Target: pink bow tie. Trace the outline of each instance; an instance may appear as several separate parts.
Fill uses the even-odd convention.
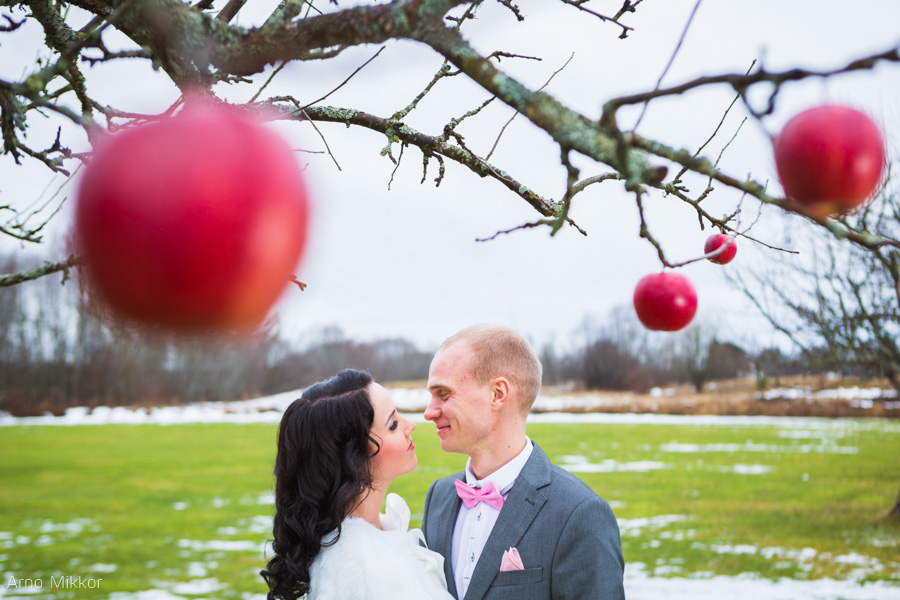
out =
[[[491,481],[481,488],[474,488],[460,480],[456,480],[457,493],[465,505],[467,509],[474,508],[480,502],[484,502],[496,509],[500,510],[504,503],[504,499],[495,482]]]

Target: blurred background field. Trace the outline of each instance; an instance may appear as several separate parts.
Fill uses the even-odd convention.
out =
[[[535,415],[528,431],[554,461],[578,475],[610,503],[620,522],[628,598],[652,598],[667,589],[669,598],[736,597],[759,590],[769,598],[888,598],[900,593],[900,525],[885,518],[895,500],[900,479],[900,424],[891,420],[762,419],[695,418],[673,424],[649,415],[609,423],[589,423],[586,416],[567,415],[562,423],[539,422],[550,415]],[[277,424],[270,422],[116,425],[67,427],[23,425],[0,428],[0,572],[4,579],[43,578],[44,590],[0,587],[0,597],[24,596],[156,600],[182,598],[264,598],[265,587],[258,574],[271,550],[272,470]],[[431,480],[462,469],[463,457],[442,452],[431,423],[421,423],[414,434],[420,467],[391,486],[412,506],[414,527],[420,522],[425,493]],[[102,578],[100,590],[49,590],[50,577],[65,575]]]

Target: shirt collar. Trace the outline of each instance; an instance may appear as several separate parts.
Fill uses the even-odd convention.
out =
[[[493,481],[498,487],[502,494],[506,494],[509,490],[521,472],[532,453],[533,449],[533,443],[526,435],[526,443],[524,448],[517,456],[493,473],[482,479],[477,479],[472,469],[472,461],[470,457],[467,461],[465,473],[466,477],[466,483],[475,487],[481,487],[488,482]]]

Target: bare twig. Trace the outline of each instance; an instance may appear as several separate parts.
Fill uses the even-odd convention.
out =
[[[217,17],[218,20],[224,23],[229,23],[238,13],[247,1],[248,0],[230,0],[220,12]]]
[[[583,191],[587,187],[596,183],[601,183],[610,180],[624,180],[625,176],[620,173],[604,173],[606,174],[597,175],[586,178],[576,183],[572,188],[572,194],[573,196]]]
[[[694,157],[698,157],[703,150],[716,136],[723,125],[730,111],[741,97],[738,93],[726,109],[719,123],[711,135],[698,149],[694,154]],[[682,167],[678,174],[672,179],[672,184],[676,185],[681,182],[681,178],[687,171],[687,167]],[[752,70],[756,63],[756,59],[752,62],[745,75],[748,75]]]
[[[543,219],[533,222],[526,223],[509,229],[499,231],[488,237],[482,238],[476,238],[475,242],[484,242],[491,241],[502,235],[510,234],[510,233],[526,229],[544,226],[553,226],[556,221],[552,220]]]
[[[280,65],[276,67],[264,83],[260,88],[253,96],[249,101],[250,104],[254,103],[279,72],[284,68],[288,61],[282,61]]]
[[[677,55],[683,44],[690,26],[698,10],[702,0],[697,0],[687,22],[684,27],[678,42],[667,64],[654,87],[654,91],[659,90],[662,82],[672,65]],[[631,131],[633,132],[637,130],[645,114],[649,104],[649,99],[644,103],[640,114]]]
[[[390,179],[387,186],[389,191],[390,191],[393,180],[402,160],[403,153],[406,146],[406,144],[401,144],[400,154],[396,162],[394,170],[392,171]]]
[[[637,6],[643,2],[643,0],[624,0],[623,5],[612,19],[612,20],[616,22],[627,12],[634,13]]]
[[[311,107],[301,114],[294,109],[286,109],[277,102],[297,102],[289,97],[269,99],[269,103],[286,118],[299,118],[361,126],[385,134],[391,131],[398,141],[405,142],[418,147],[424,152],[430,153],[438,157],[441,166],[439,176],[435,183],[440,183],[444,174],[444,165],[440,155],[451,159],[482,177],[492,177],[530,204],[534,209],[545,216],[553,216],[553,201],[544,198],[510,175],[486,162],[463,146],[446,143],[442,136],[428,136],[404,124],[360,111],[327,107]]]
[[[509,126],[519,113],[517,110],[504,125],[498,135],[491,149],[484,159],[488,161],[496,149],[502,136],[507,128]],[[537,91],[539,92],[546,88],[556,75],[562,71],[570,63],[574,56],[573,52],[565,63],[551,75],[548,79]]]
[[[68,277],[68,272],[71,268],[80,264],[80,260],[78,256],[74,255],[70,255],[66,260],[54,263],[46,263],[39,267],[15,273],[0,275],[0,287],[5,287],[15,285],[27,281],[34,280],[53,273],[60,272],[64,272],[64,282]]]
[[[500,4],[508,8],[516,17],[519,22],[524,21],[524,17],[521,12],[518,6],[512,3],[512,0],[497,0]]]
[[[642,103],[657,98],[674,95],[679,95],[696,88],[716,84],[728,84],[742,95],[746,89],[757,83],[765,82],[773,84],[775,91],[784,83],[815,77],[825,78],[860,70],[871,70],[879,61],[900,62],[900,48],[892,48],[886,51],[855,60],[842,67],[832,70],[816,71],[801,69],[794,69],[778,72],[769,72],[761,69],[754,73],[747,75],[730,74],[701,77],[679,85],[650,92],[621,97],[608,101],[603,108],[604,118],[610,117],[619,108],[626,105]],[[754,113],[762,115],[766,113]]]
[[[300,110],[305,109],[317,104],[327,98],[332,94],[349,82],[352,78],[375,59],[378,57],[385,47],[383,45],[376,53],[352,73],[340,84],[329,92],[324,96],[314,101],[303,106]]]
[[[438,81],[444,77],[449,76],[450,66],[448,62],[444,61],[442,65],[432,79],[420,93],[404,108],[394,114],[391,118],[399,121],[406,117],[430,91]]]
[[[24,24],[26,20],[16,21],[9,15],[3,15],[4,20],[9,24],[7,25],[0,25],[0,32],[11,32],[16,30]]]
[[[632,3],[626,2],[622,9],[613,17],[608,17],[584,7],[585,0],[560,0],[565,4],[573,6],[602,20],[600,21],[614,23],[623,29],[619,37],[621,39],[625,39],[630,31],[634,29],[621,23],[617,20],[626,12],[633,12],[633,7],[640,3],[642,0]],[[625,6],[630,6],[632,10],[626,10]]]
[[[496,58],[500,63],[502,58],[520,58],[529,60],[542,61],[541,57],[536,57],[524,55],[510,53],[502,51],[496,51],[484,57],[487,59]]]
[[[315,122],[311,119],[309,117],[305,110],[301,108],[298,112],[304,115],[314,129],[319,135],[323,142],[329,155],[332,159],[339,171],[343,171],[342,170],[334,155],[329,146],[325,137],[324,136],[315,124]]]

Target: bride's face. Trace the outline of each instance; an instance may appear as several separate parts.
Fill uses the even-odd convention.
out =
[[[380,440],[381,448],[373,460],[372,471],[375,481],[385,486],[398,476],[408,473],[416,467],[417,459],[411,435],[416,425],[397,412],[388,392],[380,385],[373,382],[368,387],[369,395],[374,408],[374,418],[371,431],[374,438]]]

